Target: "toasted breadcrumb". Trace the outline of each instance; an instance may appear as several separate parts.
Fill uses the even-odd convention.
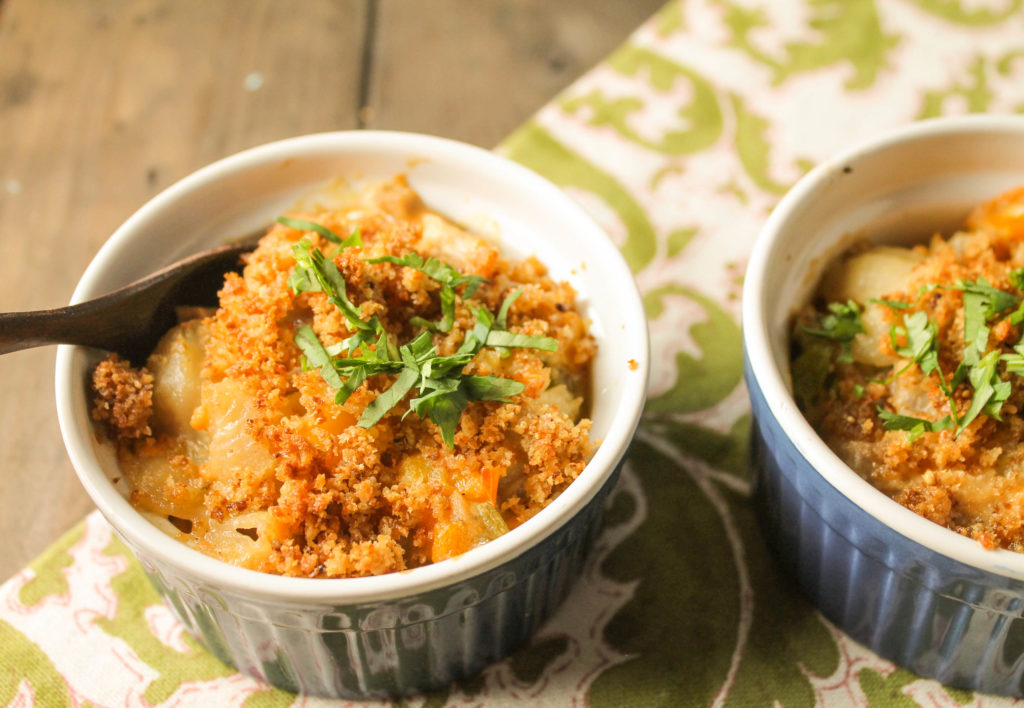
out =
[[[877,343],[877,352],[892,359],[892,368],[856,363],[832,363],[828,383],[816,404],[804,410],[827,444],[858,473],[884,493],[921,516],[978,541],[984,548],[1004,548],[1024,553],[1024,443],[1024,378],[999,363],[996,376],[1012,387],[997,416],[981,413],[958,434],[954,429],[926,432],[912,440],[904,430],[887,429],[878,416],[878,407],[934,422],[951,413],[951,406],[936,374],[926,375],[917,364],[897,356],[889,327],[902,325],[907,314],[922,310],[935,325],[938,359],[946,381],[952,381],[964,353],[964,295],[957,282],[984,279],[995,288],[1022,296],[1011,274],[1024,266],[1024,190],[1015,190],[977,208],[968,219],[967,229],[947,239],[936,235],[927,245],[915,247],[920,259],[903,282],[893,283],[884,300],[909,303],[906,309],[882,308],[886,323]],[[987,348],[1012,356],[1021,338],[1020,326],[1013,325],[1005,313],[988,320]],[[970,409],[975,388],[965,379],[952,393],[960,417]],[[808,307],[798,318],[798,326],[821,316],[820,304]]]
[[[508,310],[509,331],[553,337],[559,343],[556,353],[514,348],[507,356],[484,348],[465,369],[466,374],[502,376],[520,381],[526,389],[509,401],[473,402],[463,411],[450,449],[433,421],[417,417],[403,400],[369,430],[355,425],[366,406],[394,380],[385,374],[371,377],[343,404],[335,404],[335,392],[315,370],[303,370],[301,352],[293,340],[296,326],[310,324],[326,347],[353,335],[345,318],[321,291],[294,295],[286,283],[295,265],[293,246],[303,237],[330,254],[336,249],[319,235],[276,224],[263,239],[241,275],[227,274],[216,315],[206,321],[200,403],[191,415],[190,430],[156,430],[145,444],[131,441],[150,432],[119,436],[122,468],[134,486],[133,503],[156,516],[188,517],[193,527],[181,540],[224,560],[266,572],[309,577],[345,577],[382,574],[412,568],[455,555],[486,541],[497,525],[513,528],[533,516],[577,478],[594,451],[589,420],[580,416],[596,346],[576,306],[574,289],[547,277],[544,265],[532,257],[518,263],[503,259],[494,246],[451,225],[425,209],[416,194],[400,178],[369,195],[358,209],[296,214],[345,236],[358,229],[364,245],[331,256],[346,281],[347,295],[366,319],[376,315],[398,343],[406,343],[422,330],[410,323],[411,318],[440,319],[439,284],[418,271],[389,263],[369,264],[365,259],[414,251],[446,260],[462,272],[487,276],[471,300],[495,313],[510,292],[522,292]],[[470,307],[459,298],[451,331],[432,335],[440,356],[455,352],[476,322]],[[190,462],[154,472],[151,460],[174,454]],[[116,390],[104,409],[134,406]],[[243,524],[252,524],[257,530],[242,537]]]
[[[104,423],[109,433],[119,441],[138,439],[152,434],[149,422],[152,412],[153,377],[147,370],[131,368],[127,362],[120,360],[116,354],[112,354],[95,368],[92,379],[94,394],[92,413],[94,420]]]

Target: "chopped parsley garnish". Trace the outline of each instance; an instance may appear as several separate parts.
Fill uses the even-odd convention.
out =
[[[1024,343],[1019,343],[1013,348],[1015,353],[1002,355],[1001,360],[1006,363],[1006,372],[1024,376]]]
[[[947,399],[950,413],[936,421],[898,414],[878,405],[877,413],[885,429],[907,431],[910,442],[924,433],[951,430],[958,436],[982,414],[1000,421],[1001,408],[1012,392],[1012,384],[1002,379],[997,366],[1003,361],[1007,373],[1024,376],[1024,342],[1018,343],[1012,353],[1004,353],[1000,347],[989,350],[990,323],[1003,316],[1012,325],[1024,324],[1024,297],[995,287],[984,278],[961,280],[951,286],[928,284],[921,287],[921,294],[937,290],[960,290],[963,294],[963,357],[948,381],[939,363],[938,326],[923,312],[903,314],[903,324],[891,326],[890,339],[894,352],[909,362],[881,383],[889,384],[916,363],[924,376],[937,375],[939,389]],[[828,304],[829,314],[822,318],[820,330],[801,328],[805,333],[848,343],[862,328],[856,303],[849,302]],[[974,390],[967,411],[959,412],[954,393],[965,381]],[[1024,291],[1024,268],[1011,271],[1010,280],[1014,288]],[[901,310],[909,308],[908,303],[873,298],[869,302]],[[849,350],[845,349],[835,361],[848,361]],[[859,397],[864,395],[863,387],[856,385],[853,393]]]
[[[910,303],[877,298],[871,298],[867,300],[867,304],[877,304],[896,309],[904,310],[910,308]]]
[[[996,370],[996,366],[1000,358],[1000,353],[997,349],[989,352],[978,362],[969,368],[967,376],[970,383],[974,389],[974,393],[970,407],[960,420],[956,430],[956,435],[960,433],[982,412],[997,420],[1001,420],[999,413],[1003,402],[1009,397],[1012,388],[1010,382],[1003,381]]]
[[[821,318],[818,328],[801,327],[802,331],[810,335],[839,342],[841,347],[837,363],[852,363],[851,343],[857,334],[865,332],[860,316],[860,308],[854,301],[850,300],[846,304],[835,302],[828,305],[829,314]]]
[[[1021,297],[995,288],[985,278],[980,278],[976,281],[959,281],[953,288],[963,290],[964,314],[964,362],[970,365],[977,364],[987,350],[989,331],[988,322],[1003,313],[1021,304]]]
[[[367,263],[376,264],[385,262],[412,268],[421,272],[442,285],[440,296],[442,320],[432,323],[418,317],[412,319],[411,323],[417,326],[421,326],[433,331],[445,333],[451,330],[454,323],[454,315],[456,288],[465,284],[463,298],[469,298],[486,279],[478,275],[463,276],[455,268],[433,257],[425,260],[417,253],[411,252],[400,257],[390,255],[366,259]]]
[[[903,317],[904,325],[895,325],[890,330],[890,338],[893,348],[899,356],[910,359],[915,363],[920,363],[927,358],[930,362],[932,357],[937,354],[936,348],[937,325],[927,317],[925,312],[916,312]],[[899,345],[900,339],[906,339],[907,345]]]
[[[1024,268],[1016,268],[1009,275],[1010,281],[1014,288],[1020,291],[1024,291]]]
[[[417,318],[410,323],[425,330],[408,342],[398,347],[376,316],[366,321],[357,307],[347,297],[346,282],[336,265],[307,239],[302,239],[292,248],[297,262],[288,282],[294,292],[325,292],[329,302],[340,310],[355,333],[346,340],[326,347],[309,325],[297,327],[294,340],[304,355],[304,366],[318,370],[326,383],[337,391],[335,401],[343,404],[365,380],[380,373],[395,376],[390,386],[367,405],[356,425],[369,429],[410,394],[409,411],[438,425],[445,444],[454,448],[454,436],[462,411],[473,401],[507,401],[526,388],[515,380],[497,376],[477,376],[463,373],[464,368],[485,345],[505,350],[514,347],[556,351],[558,341],[549,337],[507,332],[507,312],[520,291],[510,292],[501,305],[497,317],[485,307],[469,304],[475,323],[454,355],[440,356],[431,339],[432,332],[449,332],[453,324],[458,287],[465,286],[462,297],[469,298],[486,279],[477,275],[463,276],[453,267],[434,258],[425,260],[417,253],[366,259],[368,263],[391,263],[414,268],[441,284],[442,321],[433,323]],[[316,231],[343,248],[362,244],[357,234],[335,241],[309,223],[290,220],[285,225]]]
[[[304,231],[313,231],[329,241],[338,245],[342,249],[352,246],[357,246],[362,244],[361,238],[358,231],[353,232],[348,238],[343,240],[340,236],[328,228],[315,222],[287,217],[277,217],[276,222],[293,229]]]
[[[935,432],[952,429],[954,425],[950,416],[945,416],[936,422],[916,417],[902,415],[888,411],[879,405],[876,412],[887,430],[900,430],[907,431],[907,439],[910,443],[925,432]]]

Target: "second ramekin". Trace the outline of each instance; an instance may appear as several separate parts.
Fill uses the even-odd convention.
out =
[[[851,149],[812,170],[776,207],[757,241],[746,275],[743,302],[745,370],[755,420],[752,457],[757,472],[755,499],[766,530],[779,555],[823,614],[857,641],[914,672],[952,686],[1008,695],[1024,695],[1024,555],[1002,550],[986,551],[976,542],[930,522],[894,502],[853,472],[822,442],[797,409],[789,384],[789,337],[792,315],[809,297],[825,264],[855,238],[890,243],[920,240],[937,231],[948,233],[959,226],[970,208],[1024,182],[1024,117],[966,117],[922,122]]]

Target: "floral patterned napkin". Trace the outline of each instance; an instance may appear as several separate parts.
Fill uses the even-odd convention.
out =
[[[918,118],[968,112],[1024,112],[1024,0],[676,0],[637,30],[623,47],[554,100],[498,148],[563,187],[602,223],[620,246],[644,294],[653,340],[652,390],[644,421],[608,510],[599,544],[571,598],[525,650],[441,694],[404,701],[410,705],[589,704],[595,706],[691,705],[946,705],[1011,703],[947,688],[899,669],[843,636],[805,602],[768,553],[749,504],[745,453],[750,420],[741,374],[739,303],[745,261],[759,228],[776,201],[810,166],[851,143]],[[286,694],[232,671],[198,647],[159,601],[138,566],[95,512],[0,589],[0,705],[327,706],[338,702]]]

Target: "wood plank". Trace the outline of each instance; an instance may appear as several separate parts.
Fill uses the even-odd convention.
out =
[[[487,147],[492,147],[556,94],[614,50],[631,32],[664,4],[664,0],[560,0],[493,0],[485,3],[460,0],[434,0],[420,5],[400,0],[379,0],[374,61],[367,127],[434,133]]]
[[[126,0],[4,0],[0,10],[0,309],[7,311],[51,307],[66,303],[81,272],[104,240],[131,213],[162,188],[204,164],[246,147],[294,134],[355,127],[365,2],[304,1],[301,14],[290,4],[267,0],[245,2]],[[0,581],[16,571],[92,508],[71,469],[58,432],[52,392],[54,349],[8,354],[0,363]]]
[[[157,191],[202,165],[246,147],[290,135],[365,126],[428,132],[491,147],[557,92],[615,48],[633,28],[658,9],[663,0],[565,0],[556,4],[538,0],[435,0],[425,3],[391,0],[308,0],[300,5],[267,0],[238,3],[225,0],[0,0],[0,310],[38,309],[66,303],[83,268],[114,228]],[[0,581],[16,571],[92,508],[70,467],[58,433],[52,393],[53,349],[5,355],[0,365]],[[369,28],[373,43],[363,42]]]

